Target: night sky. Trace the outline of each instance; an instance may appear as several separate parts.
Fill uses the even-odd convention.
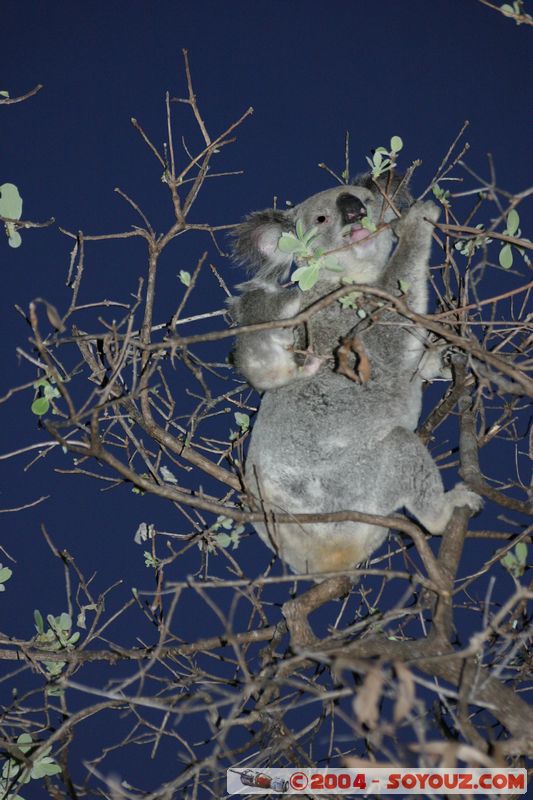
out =
[[[487,151],[494,156],[499,185],[513,193],[527,187],[531,142],[531,28],[516,25],[475,0],[348,1],[278,0],[177,1],[64,3],[3,0],[1,26],[2,86],[12,96],[23,95],[39,83],[45,88],[24,103],[1,107],[0,183],[15,182],[24,200],[23,218],[34,221],[57,220],[51,227],[21,231],[22,247],[13,250],[0,238],[2,396],[12,387],[35,379],[36,371],[16,357],[16,346],[24,346],[29,330],[14,304],[26,309],[33,297],[46,298],[62,311],[68,307],[70,291],[65,285],[72,242],[58,228],[90,234],[127,230],[139,220],[113,189],[118,186],[141,206],[158,230],[172,223],[172,210],[159,165],[130,123],[134,116],[158,146],[166,140],[165,95],[186,97],[182,50],[187,47],[199,109],[213,138],[253,106],[254,111],[213,164],[215,171],[243,173],[207,181],[190,220],[230,226],[249,211],[288,201],[297,202],[334,184],[319,161],[339,172],[343,169],[345,131],[349,131],[352,173],[364,171],[370,148],[388,143],[394,133],[406,143],[400,159],[404,167],[419,157],[423,162],[414,179],[414,194],[424,191],[465,119],[471,122],[462,141],[471,144],[466,159],[471,168],[487,176]],[[152,521],[160,531],[186,531],[170,504],[133,495],[130,487],[104,492],[95,480],[52,472],[72,468],[72,459],[58,453],[25,469],[37,451],[10,460],[0,460],[0,509],[15,508],[50,494],[48,501],[19,513],[0,514],[1,544],[14,559],[14,574],[0,600],[1,631],[24,639],[33,636],[33,608],[58,615],[65,606],[62,567],[50,552],[39,529],[44,525],[58,547],[68,549],[102,589],[121,577],[125,584],[111,598],[109,608],[119,608],[132,587],[152,589],[152,578],[132,537],[141,521]],[[88,247],[83,302],[106,298],[127,300],[145,271],[145,250],[139,241]],[[184,289],[176,277],[180,270],[192,271],[204,248],[230,287],[244,277],[213,246],[208,236],[195,232],[175,241],[164,257],[155,323],[167,321]],[[47,440],[30,409],[33,391],[18,392],[1,407],[0,454]],[[185,164],[180,135],[194,152],[202,144],[189,108],[175,105],[176,151]],[[255,536],[249,536],[235,555],[250,576],[261,573],[271,556]],[[210,285],[190,304],[190,314],[221,308],[223,296]],[[150,788],[157,780],[144,764],[131,764],[128,779]],[[181,636],[195,636],[202,621],[191,611]],[[219,344],[221,360],[229,352],[230,339]],[[137,630],[124,631],[124,643],[133,643]],[[174,579],[183,578],[178,561],[172,566]],[[472,527],[491,524],[481,518]],[[223,235],[219,247],[229,249]]]

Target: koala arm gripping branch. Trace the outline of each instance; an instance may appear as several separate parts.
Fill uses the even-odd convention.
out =
[[[263,391],[279,387],[299,379],[308,377],[316,372],[320,365],[320,360],[310,357],[303,366],[299,366],[291,349],[294,343],[294,333],[292,328],[276,328],[237,335],[233,358],[235,367],[257,391]],[[296,288],[292,289],[282,289],[270,284],[252,281],[240,287],[244,290],[240,297],[230,301],[230,311],[240,325],[287,319],[298,313],[301,303],[300,291]]]
[[[423,314],[427,312],[427,291],[428,269],[433,229],[432,223],[437,221],[441,210],[431,201],[413,204],[398,221],[393,224],[394,230],[399,239],[396,249],[388,265],[383,278],[383,288],[395,294],[399,288],[406,292],[409,306],[418,313]]]

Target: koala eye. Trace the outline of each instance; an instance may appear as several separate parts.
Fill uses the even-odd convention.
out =
[[[326,222],[327,221],[327,217],[324,215],[320,215],[318,216],[317,216],[315,221],[319,224],[322,224]]]

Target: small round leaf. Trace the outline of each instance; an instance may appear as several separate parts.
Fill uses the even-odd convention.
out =
[[[0,567],[0,583],[3,583],[7,581],[13,575],[12,570],[8,567]]]
[[[225,533],[222,532],[217,534],[216,538],[217,542],[218,545],[224,548],[226,548],[230,545],[231,541],[231,539],[229,535]]]
[[[50,405],[49,401],[46,397],[36,398],[32,404],[31,409],[32,413],[38,416],[42,416],[48,412]]]
[[[519,542],[515,547],[515,551],[516,557],[520,564],[525,565],[527,561],[527,556],[528,550],[526,542]]]
[[[501,248],[499,255],[499,262],[503,269],[508,269],[512,266],[513,262],[513,256],[511,247],[508,243]]]
[[[16,186],[11,183],[5,183],[0,186],[0,215],[12,219],[20,219],[22,212],[22,199]]]
[[[289,253],[293,253],[298,251],[302,249],[302,244],[294,235],[289,233],[290,234],[283,234],[280,238],[277,245],[278,249],[282,252]]]
[[[17,248],[21,245],[22,241],[19,231],[13,229],[9,236],[8,241],[9,246],[13,248]]]
[[[391,146],[391,150],[396,153],[400,152],[403,147],[403,142],[400,136],[393,136],[390,142]]]
[[[515,234],[518,229],[520,220],[518,212],[514,209],[512,209],[507,216],[507,233],[511,236]]]

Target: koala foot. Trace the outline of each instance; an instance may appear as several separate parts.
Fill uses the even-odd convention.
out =
[[[459,482],[451,491],[446,493],[446,495],[449,499],[450,503],[455,507],[469,507],[474,514],[480,511],[484,502],[481,496],[467,487],[465,483]]]
[[[440,514],[430,519],[426,518],[422,520],[424,525],[431,534],[439,535],[443,533],[456,507],[468,507],[471,511],[473,515],[480,511],[483,505],[483,499],[475,492],[471,490],[463,483],[458,483],[452,490],[444,494],[442,506]]]

